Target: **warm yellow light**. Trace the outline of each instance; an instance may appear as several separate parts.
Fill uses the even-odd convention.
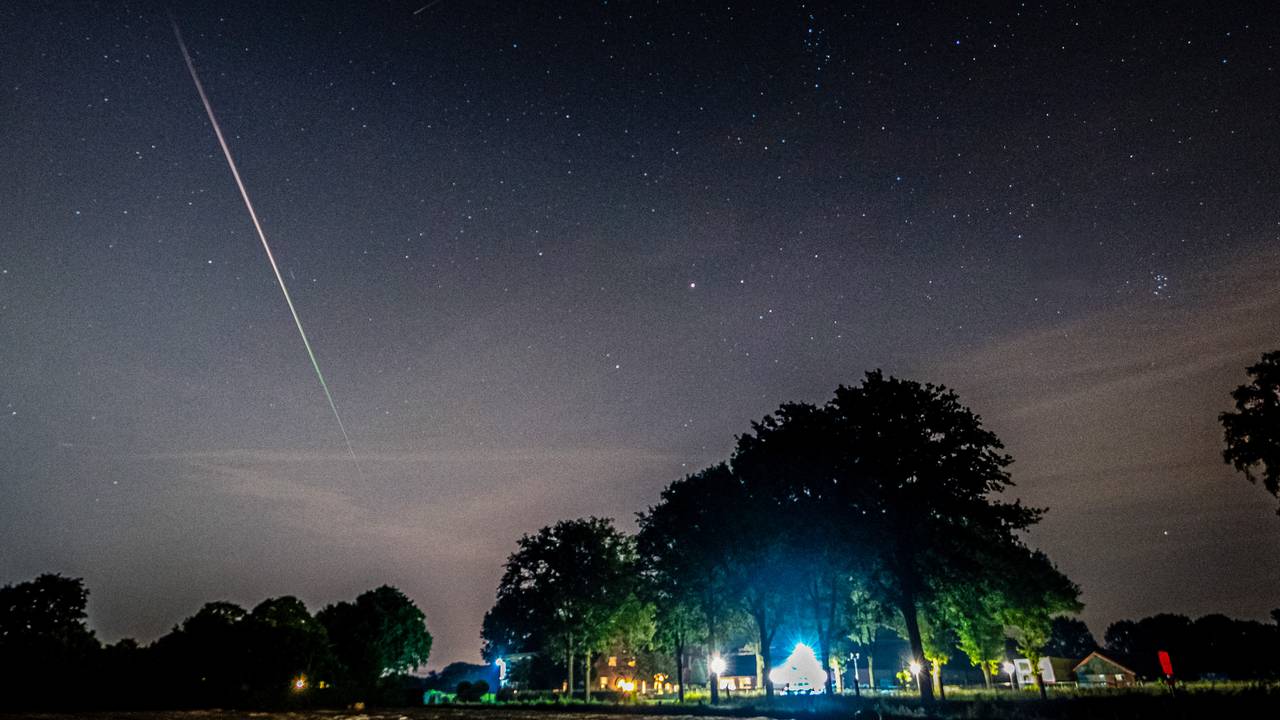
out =
[[[305,675],[301,675],[293,680],[292,687],[295,692],[305,690],[307,686],[307,679]]]

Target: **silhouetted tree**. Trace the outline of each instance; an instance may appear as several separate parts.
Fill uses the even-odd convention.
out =
[[[18,707],[27,707],[50,702],[67,704],[72,698],[56,690],[70,677],[80,677],[87,673],[90,660],[100,645],[85,623],[88,592],[81,578],[69,578],[56,574],[43,574],[30,581],[0,587],[0,675],[7,690],[0,694],[0,704]]]
[[[374,691],[382,678],[399,673],[405,673],[427,663],[432,645],[432,637],[427,628],[423,612],[398,589],[385,585],[358,595],[353,603],[343,602],[327,606],[315,617],[325,628],[349,683],[366,692]]]
[[[1191,620],[1188,616],[1162,613],[1136,621],[1124,620],[1116,622],[1109,626],[1104,636],[1108,652],[1120,659],[1141,676],[1148,678],[1161,677],[1161,672],[1156,653],[1162,650],[1170,653],[1180,674],[1193,676],[1187,664],[1192,658],[1194,644]]]
[[[181,705],[199,707],[245,705],[248,695],[250,634],[247,629],[247,612],[238,605],[223,600],[206,604],[152,646],[160,674],[159,691],[168,695]]]
[[[639,515],[640,530],[637,540],[643,568],[667,600],[656,605],[659,616],[677,605],[688,611],[696,610],[702,625],[697,634],[706,642],[707,656],[717,655],[728,629],[736,620],[740,605],[730,586],[730,564],[738,551],[736,547],[742,526],[726,506],[726,498],[737,496],[741,486],[726,464],[719,464],[672,483],[662,491],[660,502]],[[713,676],[708,679],[713,704],[719,700],[718,684]],[[682,677],[687,668],[680,668]]]
[[[536,649],[549,654],[565,653],[569,690],[572,694],[575,656],[582,656],[587,674],[585,688],[589,698],[591,657],[618,629],[619,616],[635,598],[637,578],[634,541],[613,527],[611,519],[587,518],[556,523],[520,539],[517,551],[508,557],[494,607],[487,613],[482,629],[487,660],[505,652]]]
[[[879,595],[900,611],[913,657],[924,659],[919,614],[940,577],[955,573],[964,555],[957,549],[985,544],[1021,546],[1015,534],[1038,521],[1041,511],[994,499],[1012,483],[1005,469],[1011,460],[996,435],[982,427],[979,417],[960,404],[957,395],[942,387],[885,377],[879,371],[869,372],[860,387],[840,387],[827,407],[833,415],[837,442],[841,452],[839,481],[832,493],[846,498],[835,505],[873,534]],[[921,686],[921,695],[926,704],[934,698],[928,685]]]
[[[752,529],[746,542],[736,545],[743,555],[731,563],[757,630],[757,641],[765,668],[773,667],[769,646],[786,609],[796,606],[805,608],[818,640],[818,658],[823,668],[830,668],[835,639],[843,634],[839,624],[845,614],[852,589],[852,574],[865,555],[865,540],[858,524],[832,506],[832,483],[836,481],[840,454],[839,439],[830,412],[806,403],[789,403],[752,425],[752,432],[739,436],[731,468],[741,485],[740,495],[731,498],[739,526]],[[825,691],[834,692],[834,677],[828,672]],[[766,696],[772,697],[774,687],[765,673]]]
[[[1274,496],[1280,496],[1280,350],[1263,354],[1260,362],[1246,369],[1253,381],[1235,389],[1232,393],[1236,412],[1224,412],[1218,416],[1224,429],[1225,450],[1223,456],[1225,462],[1232,465],[1254,483],[1261,477],[1264,488]]]
[[[1099,648],[1087,625],[1079,619],[1061,616],[1052,619],[1050,637],[1044,648],[1045,655],[1050,656],[1081,659]]]
[[[325,627],[309,613],[304,603],[292,595],[264,600],[249,613],[243,626],[248,655],[247,670],[254,697],[263,703],[277,702],[291,692],[293,683],[302,679],[309,687],[321,681],[332,682],[331,675],[337,665]]]

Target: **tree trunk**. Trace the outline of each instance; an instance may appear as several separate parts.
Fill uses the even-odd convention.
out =
[[[833,695],[835,691],[835,680],[831,672],[831,661],[832,647],[838,611],[842,604],[838,599],[840,595],[840,576],[832,572],[828,576],[829,583],[828,592],[827,614],[824,631],[821,640],[824,667],[828,673],[827,686],[826,690],[829,695]],[[855,695],[859,694],[855,686]]]
[[[592,652],[587,650],[584,654],[584,695],[585,701],[589,703],[591,700],[591,668]]]
[[[919,663],[923,662],[924,656],[923,647],[917,609],[913,592],[905,591],[899,606],[908,634],[908,639],[913,660]],[[926,705],[931,705],[934,699],[931,685],[918,682],[921,702]]]
[[[859,675],[858,662],[855,657],[853,679],[855,697],[861,697]]]
[[[1039,666],[1038,661],[1034,666],[1034,680],[1042,700],[1047,700],[1047,692]]]
[[[868,684],[870,692],[874,695],[876,691],[876,687],[874,675],[874,660],[870,648],[868,651]]]
[[[824,683],[824,691],[829,695],[834,694],[834,673],[832,672],[830,652],[828,639],[822,638],[819,643],[821,656],[820,662],[826,675],[826,679]]]
[[[939,663],[935,663],[934,676],[936,684],[937,694],[940,701],[945,701],[945,689],[943,684],[942,671],[942,665]]]
[[[568,698],[573,699],[575,690],[574,685],[574,655],[572,641],[572,635],[570,634],[566,647],[567,661],[567,694]]]
[[[979,665],[982,672],[985,690],[991,690],[992,684],[990,669],[985,661]]]
[[[763,642],[759,652],[764,679],[764,684],[766,692],[766,698],[767,702],[772,701],[774,695],[775,689],[772,681],[769,677],[769,670],[772,666],[770,644],[769,642]]]
[[[769,676],[769,671],[772,667],[771,646],[773,633],[769,628],[768,608],[761,603],[756,606],[752,614],[756,624],[758,633],[758,650],[764,676],[763,684],[765,689],[766,702],[771,702],[774,696],[775,690],[773,683]]]
[[[711,703],[715,706],[719,701],[718,674],[710,672],[710,659],[718,653],[718,640],[719,616],[713,611],[707,611],[708,638],[707,647],[707,668],[709,680]],[[703,601],[704,610],[714,606],[704,594]]]
[[[675,656],[678,702],[684,704],[684,648],[682,635],[677,635]]]

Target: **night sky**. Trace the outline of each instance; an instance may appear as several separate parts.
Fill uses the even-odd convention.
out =
[[[1052,510],[1030,538],[1082,586],[1090,626],[1161,611],[1260,618],[1280,603],[1280,523],[1273,499],[1222,463],[1218,414],[1262,352],[1280,347],[1280,16],[1270,3],[1130,6],[1096,3],[521,3],[399,1],[214,4],[173,7],[360,458],[357,474],[202,108],[161,3],[4,3],[0,20],[0,583],[54,571],[87,579],[92,625],[103,639],[154,639],[207,601],[298,594],[313,609],[386,582],[400,587],[424,609],[436,640],[431,665],[479,658],[479,623],[519,535],[564,517],[614,516],[626,529],[667,483],[729,454],[735,434],[785,400],[820,402],[870,368],[953,386],[1009,446],[1017,497]]]

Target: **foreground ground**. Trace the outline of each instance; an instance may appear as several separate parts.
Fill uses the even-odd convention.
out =
[[[911,699],[799,698],[780,698],[771,705],[746,703],[729,707],[625,705],[477,705],[355,710],[308,710],[265,712],[218,710],[214,711],[53,713],[0,714],[1,720],[67,720],[87,717],[96,720],[620,720],[676,720],[720,716],[782,720],[850,720],[859,709],[873,711],[885,720],[909,718],[937,718],[941,720],[1171,720],[1236,720],[1280,717],[1280,687],[1264,685],[1242,686],[1190,689],[1177,696],[1147,692],[1088,694],[1057,697],[1044,702],[1034,698],[989,696],[951,700],[926,711]]]

